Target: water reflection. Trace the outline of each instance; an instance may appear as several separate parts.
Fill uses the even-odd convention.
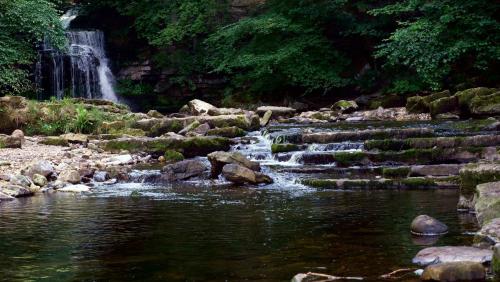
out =
[[[436,244],[470,244],[473,238],[463,233],[477,228],[473,222],[466,221],[455,212],[457,191],[394,191],[350,192],[318,191],[299,194],[288,193],[284,190],[187,188],[173,187],[149,187],[144,190],[170,195],[162,198],[144,196],[139,198],[109,196],[105,190],[90,196],[65,195],[60,193],[18,200],[0,204],[0,265],[2,281],[24,281],[31,280],[64,281],[100,280],[169,281],[179,280],[202,281],[240,280],[261,281],[283,281],[300,272],[314,271],[346,276],[367,276],[374,277],[398,268],[411,266],[411,259],[421,247],[415,244],[409,230],[410,223],[417,214],[430,214],[449,225],[450,233],[437,240]]]

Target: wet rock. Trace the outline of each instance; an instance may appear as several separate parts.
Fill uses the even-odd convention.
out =
[[[472,115],[477,116],[494,116],[500,114],[500,90],[492,94],[483,96],[477,96],[471,99],[470,107],[470,111]]]
[[[441,98],[450,97],[451,95],[450,91],[449,90],[445,90],[445,91],[434,93],[430,95],[426,96],[416,96],[410,97],[407,99],[406,108],[409,113],[429,113],[430,111],[430,103],[436,100]]]
[[[254,184],[270,184],[274,182],[269,176],[237,164],[226,164],[222,170],[222,174],[227,180],[236,184],[243,184],[247,183]]]
[[[104,163],[107,165],[111,166],[122,165],[133,164],[134,162],[132,155],[128,154],[124,154],[126,155],[122,155],[114,156],[108,159],[104,160]]]
[[[189,102],[188,103],[189,110],[191,114],[196,115],[208,114],[208,113],[211,109],[215,109],[216,107],[208,103],[198,99],[194,99]]]
[[[166,162],[171,163],[180,161],[184,160],[184,156],[180,153],[176,151],[171,150],[167,150],[164,155],[163,158],[164,159],[159,159],[161,163],[162,162]]]
[[[224,166],[228,164],[237,164],[252,170],[256,171],[260,171],[260,165],[258,162],[254,162],[249,160],[242,154],[238,152],[228,152],[218,151],[207,155],[208,159],[211,164],[211,177],[216,178],[222,171]]]
[[[491,250],[465,246],[446,246],[444,247],[434,247],[426,248],[417,253],[417,254],[413,259],[413,263],[421,265],[427,265],[440,263],[457,262],[462,262],[466,261],[480,263],[482,264],[491,262],[493,253]]]
[[[17,174],[18,175],[14,175],[11,177],[9,182],[13,185],[16,185],[27,188],[31,187],[32,183],[33,183],[29,177],[23,175]]]
[[[199,125],[200,127],[200,122],[196,120],[196,121],[193,122],[189,124],[177,133],[181,135],[186,135],[187,133],[192,131],[198,127]]]
[[[475,242],[486,242],[490,243],[487,245],[492,245],[500,243],[500,218],[498,217],[482,223],[483,226],[482,226],[480,231],[476,233]]]
[[[0,193],[0,202],[5,201],[9,201],[14,199],[14,197],[8,195],[1,192]]]
[[[207,123],[203,123],[205,124],[201,124],[186,134],[186,136],[202,136],[206,135],[206,134],[210,129],[210,125]]]
[[[481,263],[475,262],[451,262],[447,263],[443,263],[432,265],[427,266],[424,271],[421,277],[421,280],[426,281],[444,281],[448,282],[465,281],[481,281],[485,280],[486,276],[486,271],[484,267]]]
[[[478,191],[475,195],[475,209],[478,220],[481,224],[487,223],[496,218],[500,218],[500,181],[495,182],[491,182],[477,185],[476,190]]]
[[[35,174],[37,174],[41,175],[45,177],[50,177],[53,173],[54,175],[55,170],[51,162],[44,160],[37,162],[29,167],[25,174],[26,175],[30,177],[31,177]]]
[[[356,102],[352,100],[349,101],[345,100],[340,100],[333,104],[331,108],[334,112],[335,111],[342,113],[347,113],[345,114],[351,113],[355,111],[359,108],[358,104]]]
[[[63,171],[60,175],[59,174],[58,180],[69,183],[73,184],[77,184],[80,183],[81,179],[80,173],[76,170],[71,169]]]
[[[189,179],[189,178],[202,176],[207,169],[207,168],[203,162],[198,160],[186,160],[175,163],[167,165],[162,170],[162,174],[161,179],[165,181],[177,181]]]
[[[460,192],[461,200],[459,204],[459,209],[474,209],[472,200],[476,192],[476,186],[483,183],[500,181],[500,164],[496,163],[480,163],[476,164],[470,164],[466,166],[460,170]]]
[[[187,158],[198,156],[204,156],[215,151],[228,151],[231,143],[229,139],[222,137],[207,136],[207,137],[200,136],[198,137],[181,138],[171,137],[165,137],[151,138],[145,137],[123,138],[112,140],[105,140],[98,143],[98,147],[106,151],[115,152],[119,152],[122,150],[126,150],[132,153],[145,152],[149,154],[155,154],[160,155],[169,150],[174,150],[180,152]]]
[[[446,234],[448,231],[448,227],[443,223],[436,219],[426,215],[419,215],[412,221],[411,226],[411,232],[416,235],[423,236],[433,236]]]
[[[386,139],[393,138],[402,139],[414,137],[431,137],[434,133],[433,129],[421,128],[403,128],[401,129],[371,129],[355,131],[324,132],[314,133],[306,133],[302,135],[302,141],[305,143],[330,143],[359,140],[378,139]]]
[[[271,149],[271,150],[273,154],[277,153],[288,152],[297,151],[301,149],[299,145],[295,144],[272,144]]]
[[[46,177],[42,175],[38,174],[34,174],[32,178],[33,179],[33,183],[38,186],[43,187],[47,185],[48,183],[48,181]]]
[[[396,139],[372,140],[365,141],[364,147],[368,150],[379,149],[379,150],[392,151],[407,149],[442,148],[471,147],[482,147],[500,145],[500,135],[475,135],[477,136],[457,137],[441,137],[419,138]]]
[[[227,127],[211,129],[207,131],[206,135],[211,136],[219,136],[223,137],[230,138],[242,137],[246,135],[246,132],[242,129],[235,126],[231,126],[233,127]]]
[[[76,185],[69,185],[57,190],[59,192],[78,193],[90,192],[90,187],[86,185],[80,184]]]
[[[296,111],[295,109],[288,107],[268,106],[262,106],[257,108],[256,112],[260,115],[264,115],[266,112],[271,111],[272,113],[272,118],[285,117],[291,117],[295,115]]]
[[[156,110],[152,110],[148,111],[147,115],[150,117],[155,118],[162,118],[164,117],[163,114],[162,114]]]
[[[8,185],[0,186],[0,192],[6,195],[17,198],[20,197],[25,197],[30,196],[34,194],[34,192],[29,189],[28,188],[17,185],[7,184]]]
[[[270,110],[269,110],[265,112],[260,120],[260,126],[263,127],[267,126],[269,123],[273,114],[274,113]]]
[[[95,171],[93,178],[95,182],[104,182],[110,179],[110,176],[108,172],[104,171],[97,171],[96,173]]]
[[[459,164],[439,164],[437,165],[422,165],[412,166],[410,169],[410,174],[413,176],[443,176],[458,175],[460,170],[465,165]]]

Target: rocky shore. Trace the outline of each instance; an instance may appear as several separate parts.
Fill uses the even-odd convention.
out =
[[[258,154],[252,158],[240,152],[249,144],[255,143],[255,136],[247,136],[248,132],[259,131],[269,144],[268,152],[273,160],[299,165],[280,168],[276,171],[295,173],[299,184],[322,189],[459,189],[461,195],[456,208],[461,212],[475,212],[482,229],[477,233],[474,246],[433,247],[424,249],[415,256],[414,263],[427,267],[422,276],[424,280],[454,281],[486,278],[486,274],[500,273],[500,178],[499,93],[496,89],[477,88],[455,93],[443,92],[409,98],[406,108],[363,110],[353,101],[340,101],[328,108],[312,111],[302,111],[289,107],[264,106],[254,109],[219,108],[200,100],[192,100],[178,112],[166,116],[158,112],[134,113],[124,106],[104,101],[71,99],[59,101],[33,102],[20,97],[0,97],[0,140],[0,202],[42,193],[59,192],[84,193],[103,185],[130,181],[132,169],[139,166],[160,167],[160,174],[151,177],[150,181],[167,183],[196,179],[223,179],[234,186],[249,185],[266,185],[276,182],[271,172],[262,169]],[[422,216],[441,232],[433,232],[432,236],[446,234],[441,224]],[[420,236],[427,236],[424,225],[415,222],[418,230],[412,232]]]

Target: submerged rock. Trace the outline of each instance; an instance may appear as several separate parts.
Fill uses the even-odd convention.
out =
[[[260,163],[248,160],[244,155],[238,152],[228,152],[218,151],[211,153],[207,156],[211,164],[211,177],[216,178],[222,171],[224,166],[228,164],[237,164],[252,170],[256,171],[260,171]]]
[[[466,261],[480,263],[487,263],[491,262],[493,253],[491,250],[465,246],[446,246],[444,247],[434,247],[426,248],[417,253],[417,254],[413,259],[413,263],[421,265],[427,265],[440,263],[457,262],[462,262]]]
[[[432,265],[427,266],[424,271],[421,277],[422,281],[444,281],[448,282],[469,281],[481,281],[485,280],[486,276],[486,270],[484,266],[480,263],[476,262],[450,262],[448,263],[443,263]]]
[[[262,173],[252,170],[241,165],[233,164],[226,164],[222,170],[222,174],[227,180],[232,182],[236,184],[243,184],[247,183],[254,184],[269,184],[273,183],[272,178]]]
[[[176,181],[185,180],[193,177],[197,177],[203,175],[207,168],[203,162],[198,160],[186,160],[175,163],[167,165],[162,170],[162,174],[161,179],[165,181]]]
[[[448,231],[448,227],[443,223],[436,219],[426,215],[420,215],[413,220],[411,224],[411,232],[416,235],[423,236],[433,236],[446,234]]]

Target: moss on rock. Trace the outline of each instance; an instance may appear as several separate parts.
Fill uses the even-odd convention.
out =
[[[50,136],[45,138],[38,142],[41,144],[55,146],[69,146],[69,144],[68,140],[58,136]]]
[[[176,162],[184,160],[184,157],[182,153],[172,150],[167,150],[164,154],[165,161],[168,162]]]
[[[382,173],[384,178],[406,178],[410,174],[411,168],[409,167],[393,167],[395,168],[390,167],[386,167],[382,169]]]
[[[274,153],[278,153],[295,151],[301,150],[300,149],[299,145],[295,144],[272,144],[271,149],[273,154]]]
[[[440,98],[434,101],[430,102],[429,106],[430,110],[431,116],[435,117],[439,114],[448,113],[458,113],[459,111],[458,102],[457,97],[453,96],[451,97],[446,97]]]
[[[475,96],[470,102],[469,108],[471,113],[476,116],[487,116],[500,115],[500,90],[492,94],[483,96]]]
[[[232,127],[227,127],[211,129],[207,132],[207,135],[212,136],[218,136],[225,137],[229,138],[242,137],[246,135],[246,131],[240,128],[235,126],[230,126]]]

